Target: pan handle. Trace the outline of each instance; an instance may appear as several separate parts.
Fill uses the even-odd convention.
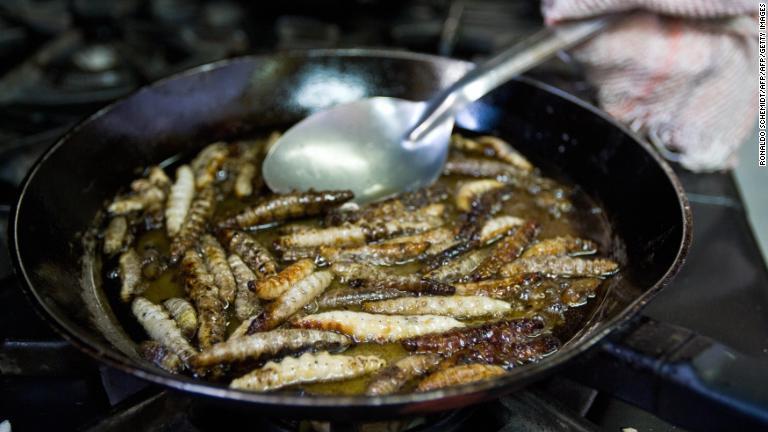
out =
[[[716,341],[684,328],[642,317],[636,323],[612,335],[593,353],[571,370],[571,378],[651,412],[659,417],[678,425],[696,430],[766,430],[768,426],[768,363],[740,353]]]

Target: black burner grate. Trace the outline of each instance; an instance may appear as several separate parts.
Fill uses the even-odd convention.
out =
[[[90,432],[109,431],[160,431],[199,432],[236,428],[245,424],[261,432],[294,432],[298,431],[335,432],[471,432],[520,431],[585,432],[598,430],[597,426],[583,418],[595,395],[594,391],[563,379],[555,379],[518,394],[477,406],[427,417],[404,419],[388,422],[357,424],[343,424],[321,421],[316,422],[269,418],[243,410],[225,409],[219,404],[213,404],[181,394],[159,390],[153,387],[147,388],[126,399],[111,410],[100,420],[83,429]],[[133,378],[125,377],[128,382]]]

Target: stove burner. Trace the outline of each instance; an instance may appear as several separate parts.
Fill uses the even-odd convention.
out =
[[[91,112],[97,107],[126,94],[141,85],[186,68],[246,52],[250,44],[244,29],[244,11],[240,5],[228,2],[208,3],[165,0],[151,2],[148,11],[140,7],[137,0],[122,0],[107,2],[88,0],[75,0],[67,10],[65,1],[50,0],[40,9],[18,7],[12,10],[18,18],[36,28],[33,24],[46,21],[54,10],[60,10],[66,21],[58,22],[54,36],[37,47],[35,52],[0,77],[0,105],[19,105],[47,109],[82,107],[82,113]],[[9,32],[0,31],[0,54],[28,33],[11,27]],[[0,30],[9,26],[0,20]]]

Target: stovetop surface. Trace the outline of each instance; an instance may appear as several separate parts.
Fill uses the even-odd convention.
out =
[[[0,422],[9,418],[15,430],[207,430],[212,425],[210,415],[189,415],[201,411],[196,400],[145,383],[100,365],[71,347],[37,315],[22,294],[9,261],[6,231],[8,216],[20,180],[40,153],[76,121],[109,101],[159,77],[204,62],[245,53],[301,47],[377,46],[401,48],[476,59],[529,33],[539,26],[535,2],[471,1],[424,1],[387,3],[374,1],[334,1],[321,8],[312,2],[287,1],[257,10],[247,4],[223,2],[139,1],[123,0],[105,3],[84,1],[67,2],[52,0],[40,8],[29,8],[30,2],[16,1],[0,5],[0,230]],[[746,217],[745,209],[731,173],[695,174],[677,170],[693,207],[694,238],[687,262],[675,280],[644,311],[659,321],[680,325],[720,341],[746,354],[768,359],[768,272]],[[432,419],[417,430],[496,431],[531,430],[619,430],[625,427],[659,431],[676,429],[648,413],[562,377],[557,376],[522,392],[475,408]],[[563,58],[534,71],[533,75],[589,100],[593,90],[581,79],[577,66]],[[254,430],[290,430],[297,425],[264,419]],[[238,417],[213,421],[218,426],[242,426]],[[332,11],[345,7],[350,17],[341,18]],[[333,430],[352,430],[345,426],[335,426]]]

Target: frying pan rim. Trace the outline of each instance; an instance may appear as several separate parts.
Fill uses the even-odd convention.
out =
[[[692,221],[690,205],[679,180],[668,163],[660,157],[649,143],[598,108],[566,92],[528,77],[519,77],[515,79],[561,98],[603,119],[633,139],[661,168],[678,197],[682,219],[681,241],[674,259],[662,277],[615,316],[603,322],[577,343],[568,345],[548,359],[516,370],[505,376],[492,380],[428,392],[381,396],[302,396],[248,392],[168,373],[156,368],[150,368],[121,355],[100,348],[101,344],[79,330],[80,326],[72,322],[60,311],[46,304],[28,275],[20,252],[18,233],[21,223],[19,213],[28,189],[38,171],[48,158],[62,147],[81,129],[96,121],[129,98],[182,77],[206,72],[238,63],[293,56],[339,58],[366,57],[413,60],[433,64],[462,64],[469,66],[469,62],[432,55],[393,50],[354,48],[348,49],[295,50],[269,54],[242,56],[206,64],[177,73],[142,87],[102,108],[74,126],[41,155],[26,175],[11,213],[12,219],[9,225],[9,241],[16,273],[22,277],[22,289],[39,314],[63,337],[79,349],[97,360],[117,369],[153,383],[200,395],[268,406],[289,406],[300,409],[337,408],[341,406],[354,407],[382,407],[431,402],[449,398],[479,396],[486,392],[503,393],[505,388],[514,389],[513,383],[528,382],[540,378],[591,349],[618,327],[631,321],[650,300],[676,275],[683,264],[691,243]],[[441,407],[424,405],[419,411],[439,411]]]

